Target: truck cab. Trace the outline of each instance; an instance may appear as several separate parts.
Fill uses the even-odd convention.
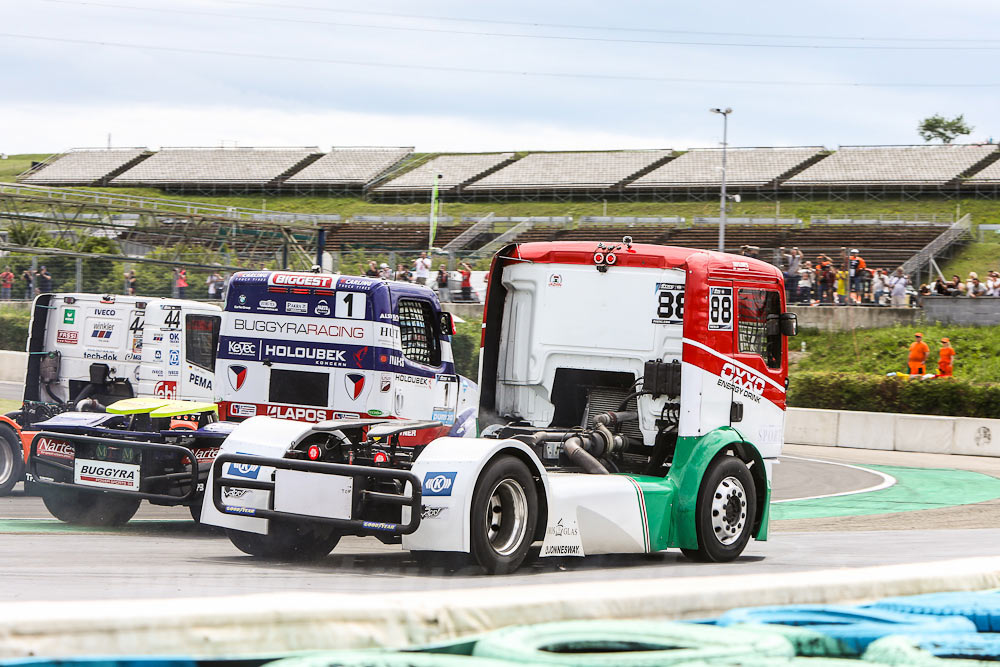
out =
[[[402,438],[408,444],[440,435],[473,433],[477,396],[475,384],[456,374],[451,350],[452,316],[442,310],[434,291],[421,285],[355,276],[280,271],[237,272],[230,284],[220,336],[216,372],[221,418],[237,421],[260,415],[313,422],[335,419],[384,418],[419,418],[440,422],[440,429]]]

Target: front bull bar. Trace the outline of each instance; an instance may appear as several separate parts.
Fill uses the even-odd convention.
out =
[[[40,431],[32,438],[28,461],[28,471],[32,484],[55,487],[70,488],[77,491],[112,494],[158,501],[163,504],[174,505],[186,504],[198,495],[200,482],[197,457],[191,449],[179,445],[130,440],[123,438],[111,438]],[[120,489],[108,489],[52,480],[42,479],[39,474],[39,466],[67,472],[72,476],[75,472],[74,465],[59,462],[39,456],[37,452],[38,443],[41,438],[49,438],[65,441],[72,444],[81,442],[120,448],[127,447],[136,449],[141,452],[145,450],[174,453],[186,456],[191,464],[191,471],[169,473],[141,477],[140,485],[163,481],[179,483],[187,478],[190,489],[182,495],[143,492]]]
[[[406,535],[415,532],[420,525],[422,492],[420,478],[408,471],[374,467],[233,454],[222,454],[216,458],[212,468],[212,501],[218,511],[225,514],[302,522],[320,522],[338,527],[363,531],[386,532],[399,535]],[[269,509],[260,509],[229,505],[222,502],[221,493],[223,487],[232,488],[270,491],[270,507],[274,504],[275,481],[223,478],[223,469],[226,464],[241,464],[295,471],[352,477],[363,477],[393,480],[410,485],[410,496],[364,489],[356,491],[352,504],[352,517],[356,506],[368,502],[410,507],[410,520],[405,523],[370,521],[362,519],[340,519],[306,515]]]

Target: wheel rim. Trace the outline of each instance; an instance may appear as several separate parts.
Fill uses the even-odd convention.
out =
[[[14,465],[13,454],[9,445],[0,435],[0,484],[6,483],[12,474]]]
[[[510,556],[521,546],[525,535],[527,523],[527,499],[523,488],[513,479],[504,479],[497,483],[491,493],[484,518],[487,538],[492,549],[501,556]]]
[[[747,502],[745,490],[741,482],[736,477],[725,477],[719,484],[712,499],[712,527],[715,535],[721,544],[726,545],[732,544],[740,538],[745,527],[746,520]]]

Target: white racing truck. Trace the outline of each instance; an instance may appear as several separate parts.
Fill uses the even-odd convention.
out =
[[[795,315],[785,313],[782,275],[775,267],[753,259],[700,250],[633,244],[627,236],[622,243],[533,243],[506,247],[494,259],[488,282],[480,366],[480,438],[440,437],[414,449],[399,446],[400,435],[439,428],[435,421],[405,422],[359,418],[303,423],[256,416],[239,425],[224,442],[212,468],[201,521],[224,528],[237,549],[261,557],[317,557],[327,554],[343,535],[372,536],[434,560],[436,553],[469,554],[490,574],[517,570],[536,541],[542,557],[614,553],[648,553],[675,547],[694,559],[726,561],[738,558],[751,538],[767,538],[771,466],[782,448],[787,368],[787,337],[796,333]]]
[[[0,494],[5,494],[22,478],[36,424],[68,410],[103,412],[107,405],[121,399],[136,397],[213,401],[215,353],[222,309],[215,305],[186,300],[77,293],[47,293],[35,298],[29,330],[27,367],[22,409],[0,417]]]

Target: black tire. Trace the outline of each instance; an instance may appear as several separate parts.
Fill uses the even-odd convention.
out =
[[[682,549],[683,553],[692,560],[708,562],[727,562],[736,559],[744,550],[750,539],[756,517],[756,492],[752,475],[744,462],[736,456],[720,455],[711,462],[702,480],[696,504],[695,522],[699,546],[696,550]]]
[[[410,555],[417,564],[420,569],[431,571],[447,571],[460,570],[470,564],[469,554],[462,552],[453,552],[431,551],[421,550],[423,551],[411,551]]]
[[[142,499],[110,495],[97,492],[86,492],[43,486],[39,486],[44,505],[54,517],[69,524],[100,527],[122,526],[131,519],[139,508]]]
[[[24,479],[24,462],[22,446],[17,433],[12,428],[5,424],[0,424],[0,496],[7,496],[16,484]]]
[[[534,537],[538,514],[538,501],[535,483],[527,466],[514,456],[501,456],[487,465],[477,480],[472,497],[470,534],[472,556],[488,574],[505,574],[515,571],[525,559]]]
[[[249,555],[266,559],[303,561],[323,558],[333,550],[341,537],[340,533],[322,524],[292,523],[270,520],[269,534],[265,535],[226,528],[226,534],[237,549]]]

